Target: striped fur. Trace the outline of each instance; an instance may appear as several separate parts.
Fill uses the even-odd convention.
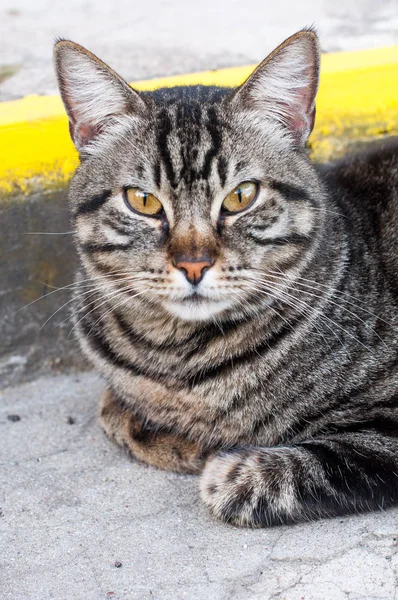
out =
[[[201,496],[215,515],[231,523],[248,526],[263,526],[383,508],[398,504],[397,234],[398,230],[398,150],[394,145],[317,171],[308,160],[305,143],[313,123],[319,59],[316,35],[306,30],[285,41],[237,91],[195,86],[132,94],[131,103],[119,78],[90,54],[69,42],[56,46],[56,62],[66,104],[81,101],[72,81],[62,80],[62,67],[66,52],[78,52],[80,78],[88,61],[86,95],[93,78],[92,95],[81,126],[87,135],[81,148],[82,162],[71,184],[70,203],[81,261],[75,304],[75,329],[84,352],[107,381],[109,388],[101,402],[101,421],[107,434],[142,461],[179,472],[201,472]],[[122,199],[124,186],[139,187],[157,196],[165,209],[160,219],[133,213]],[[221,212],[224,197],[245,179],[259,182],[259,196],[248,209],[232,216]],[[195,288],[175,265],[176,256],[209,256],[214,263]],[[106,115],[106,127],[98,130],[93,112],[96,98],[105,113],[101,82],[114,83],[116,95]],[[124,102],[113,109],[119,93]]]

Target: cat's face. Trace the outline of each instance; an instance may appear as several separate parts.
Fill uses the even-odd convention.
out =
[[[84,50],[68,42],[58,42],[56,58],[61,89],[70,118],[72,135],[84,158],[71,186],[72,209],[75,215],[78,245],[88,276],[99,277],[108,302],[124,306],[134,302],[139,310],[160,309],[183,320],[204,320],[254,311],[282,293],[283,282],[298,265],[308,259],[316,241],[322,213],[318,206],[321,195],[316,175],[308,163],[303,147],[313,124],[318,65],[316,38],[312,32],[303,32],[287,41],[236,91],[200,87],[163,90],[150,94],[137,94],[104,65]]]

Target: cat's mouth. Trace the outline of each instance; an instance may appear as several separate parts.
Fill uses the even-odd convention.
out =
[[[197,304],[210,301],[209,300],[209,299],[195,291],[190,295],[185,297],[178,300],[179,303],[185,304],[190,303]]]
[[[194,290],[191,294],[165,303],[165,308],[172,314],[184,320],[204,321],[209,320],[215,315],[220,313],[227,309],[231,308],[231,300],[212,299]]]

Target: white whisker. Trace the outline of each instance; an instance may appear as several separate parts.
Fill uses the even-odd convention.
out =
[[[322,293],[322,290],[318,290],[310,285],[296,281],[295,284],[300,286],[300,288],[295,287],[294,285],[290,285],[290,289],[294,289],[304,294],[320,299],[325,298],[327,302],[340,308],[360,321],[367,327],[373,330],[380,340],[384,343],[384,341],[371,326],[355,313],[351,311],[341,304],[332,300],[329,296],[313,294],[314,290]],[[342,297],[342,301],[355,308],[360,310],[392,327],[395,327],[393,325],[366,308],[358,305]],[[270,277],[284,283],[287,279],[281,275],[269,274],[267,273],[262,276]],[[322,286],[329,290],[333,294],[339,291],[334,288],[326,286]],[[313,290],[311,292],[301,289],[303,287]],[[268,280],[267,281],[272,285],[274,284]]]
[[[61,232],[20,232],[20,235],[71,235],[77,233],[77,231],[73,230],[75,231]]]
[[[353,334],[344,328],[338,323],[328,317],[322,313],[320,313],[319,318],[324,321],[327,320],[333,325],[337,327],[352,339],[363,347],[368,351],[372,352],[373,350],[367,346],[353,335]],[[303,300],[296,298],[287,292],[285,291],[280,291],[284,296],[289,298],[299,304],[306,306],[308,310],[313,310],[313,307]],[[272,287],[278,284],[273,283],[272,282]],[[258,291],[262,291],[260,287]],[[286,301],[282,297],[282,301]]]

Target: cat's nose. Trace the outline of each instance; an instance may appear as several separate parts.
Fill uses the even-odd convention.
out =
[[[207,270],[213,266],[214,261],[207,257],[194,258],[190,258],[182,257],[179,261],[174,262],[174,266],[183,272],[188,281],[192,284],[195,285],[199,284]]]

